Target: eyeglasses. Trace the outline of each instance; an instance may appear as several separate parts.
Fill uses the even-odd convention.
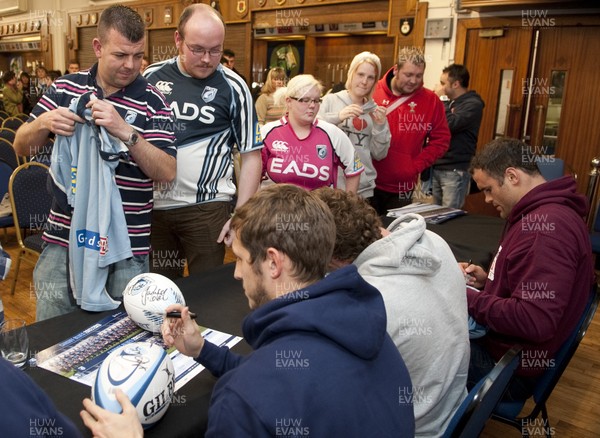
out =
[[[210,57],[214,58],[221,57],[223,51],[219,49],[212,49],[208,50],[203,48],[193,48],[188,45],[184,40],[183,42],[191,53],[195,56],[199,56],[202,57],[206,55],[208,53]]]
[[[316,105],[322,103],[322,99],[321,98],[317,99],[305,98],[307,97],[302,98],[290,97],[291,99],[295,100],[300,103],[306,105],[312,103]]]

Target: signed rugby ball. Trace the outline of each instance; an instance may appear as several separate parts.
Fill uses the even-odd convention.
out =
[[[165,315],[165,309],[172,304],[180,304],[185,306],[185,300],[181,291],[173,281],[162,275],[154,273],[144,273],[136,276],[130,281],[123,292],[123,300],[125,309],[130,318],[141,328],[158,334]]]
[[[92,400],[101,407],[115,413],[122,413],[122,408],[114,394],[114,390],[118,388],[124,392],[135,407],[140,421],[144,428],[149,428],[163,417],[169,406],[173,397],[175,384],[173,364],[166,351],[158,345],[147,342],[132,342],[119,347],[110,353],[99,368],[92,390]]]

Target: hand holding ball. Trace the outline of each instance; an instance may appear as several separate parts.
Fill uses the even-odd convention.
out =
[[[115,388],[121,389],[136,409],[140,422],[144,428],[150,427],[162,418],[167,410],[172,400],[175,386],[175,377],[173,364],[166,351],[158,345],[147,342],[133,342],[121,346],[112,351],[99,368],[92,390],[92,399],[97,405],[114,413],[121,413],[122,408],[114,393]]]

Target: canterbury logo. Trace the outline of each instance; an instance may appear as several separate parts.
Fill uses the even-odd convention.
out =
[[[172,91],[173,82],[163,81],[158,81],[155,85],[158,90],[165,95],[170,95]]]
[[[273,151],[286,152],[289,150],[287,142],[277,140],[272,143],[272,149]]]

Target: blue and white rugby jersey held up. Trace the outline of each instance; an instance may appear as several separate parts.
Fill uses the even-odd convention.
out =
[[[173,156],[178,154],[174,145],[173,122],[172,113],[162,94],[139,75],[131,84],[105,98],[129,124],[137,130],[142,137],[156,147]],[[150,251],[150,235],[151,213],[153,206],[152,180],[143,173],[131,155],[120,159],[115,171],[115,180],[120,192],[133,255],[147,255]],[[91,69],[73,74],[66,75],[54,81],[46,94],[38,101],[31,114],[31,120],[44,113],[61,107],[69,107],[71,102],[86,93],[93,92],[101,97],[102,91],[96,81],[97,63]],[[44,240],[68,248],[71,212],[62,210],[58,204],[54,202],[49,215],[47,228],[44,232]]]

